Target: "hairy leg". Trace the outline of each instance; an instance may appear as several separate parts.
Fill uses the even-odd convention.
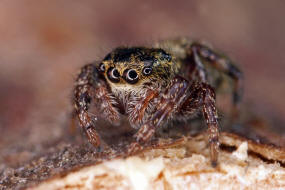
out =
[[[222,54],[215,51],[202,43],[194,42],[187,38],[174,38],[176,39],[167,40],[159,42],[154,46],[165,49],[173,55],[182,61],[183,65],[185,65],[181,67],[186,67],[187,71],[187,80],[194,80],[196,79],[203,82],[207,79],[207,74],[203,62],[205,61],[207,62],[219,71],[223,72],[233,79],[234,83],[232,99],[234,105],[232,113],[233,119],[238,118],[239,108],[242,97],[243,89],[243,77],[242,73],[234,64],[230,59]]]
[[[158,96],[158,92],[154,90],[148,89],[150,90],[146,91],[145,95],[139,99],[139,100],[134,107],[134,108],[129,110],[129,120],[131,124],[135,126],[135,128],[139,127],[142,124],[146,110],[149,105],[150,101],[157,97]]]
[[[188,65],[189,69],[187,69],[188,71],[187,77],[191,80],[198,80],[205,83],[207,82],[207,73],[206,71],[203,63],[196,48],[191,48],[189,52],[189,48],[186,52],[187,57],[186,58],[184,61],[184,63]],[[186,47],[188,47],[187,45]],[[192,64],[189,64],[190,63]]]
[[[195,82],[194,82],[189,89],[189,95],[185,102],[183,103],[178,112],[177,115],[187,118],[194,114],[198,111],[201,111],[208,127],[208,136],[210,147],[210,152],[212,164],[214,166],[216,166],[218,157],[219,145],[219,138],[218,119],[217,110],[215,104],[215,93],[211,86],[205,83]]]
[[[88,112],[91,102],[91,101],[95,99],[95,103],[99,109],[104,110],[103,114],[104,113],[107,119],[112,122],[115,122],[119,120],[119,116],[117,110],[113,106],[113,100],[109,93],[104,80],[99,78],[99,74],[94,64],[90,64],[82,67],[80,74],[79,74],[75,84],[74,95],[74,102],[75,110],[79,118],[80,124],[87,136],[90,143],[94,146],[99,148],[101,145],[100,139],[98,134],[96,131],[95,120],[97,120],[97,116],[93,114],[92,115]],[[99,105],[99,100],[105,101]]]
[[[218,119],[217,110],[215,104],[215,93],[211,86],[205,83],[194,82],[191,86],[189,90],[189,96],[187,99],[180,108],[178,113],[176,114],[188,118],[196,112],[201,111],[208,127],[208,136],[210,147],[210,152],[212,164],[214,166],[216,166],[218,158],[219,144],[219,136]]]
[[[190,61],[196,63],[197,61],[199,66],[201,62],[202,64],[201,59],[207,61],[211,64],[218,70],[225,73],[235,81],[235,87],[233,97],[233,102],[237,104],[241,99],[242,92],[243,88],[242,83],[243,76],[242,73],[227,56],[224,55],[215,51],[203,43],[195,42],[187,38],[173,38],[175,39],[165,40],[161,41],[153,45],[156,47],[162,48],[166,50],[179,59],[184,60],[185,65],[189,64]],[[191,73],[196,74],[196,70],[203,70],[203,66],[201,67],[202,69],[199,68],[200,66],[197,67],[196,65],[191,65],[194,67]],[[190,77],[191,80],[191,76]]]
[[[215,95],[213,89],[208,85],[204,83],[194,83],[190,86],[189,82],[181,77],[175,77],[172,82],[172,84],[160,98],[157,106],[157,110],[153,113],[151,115],[148,121],[143,124],[135,135],[135,141],[128,148],[128,154],[131,154],[139,150],[143,149],[143,144],[148,143],[153,136],[157,128],[163,125],[168,119],[172,119],[176,115],[180,115],[183,110],[185,111],[188,110],[188,114],[183,115],[188,116],[192,114],[196,111],[201,110],[208,126],[210,147],[212,164],[215,166],[217,162],[218,155],[219,139],[219,135],[217,119],[217,114],[215,106]]]
[[[234,109],[235,109],[233,114],[237,116],[238,114],[239,107],[242,97],[243,89],[243,85],[242,83],[243,77],[242,73],[234,64],[229,58],[221,54],[216,52],[208,47],[199,43],[191,43],[188,48],[190,49],[189,53],[197,54],[204,60],[210,63],[213,67],[222,72],[226,74],[233,79],[234,83],[232,100],[234,105]]]

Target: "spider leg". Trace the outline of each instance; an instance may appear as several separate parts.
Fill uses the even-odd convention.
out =
[[[138,100],[140,101],[137,101],[133,108],[128,111],[129,113],[129,120],[131,124],[131,125],[135,126],[135,128],[140,126],[142,124],[146,110],[148,106],[150,101],[154,99],[154,98],[158,96],[158,92],[154,90],[148,89],[150,90],[147,90],[145,95]]]
[[[191,52],[196,56],[198,55],[197,54],[203,59],[210,63],[213,67],[222,72],[226,74],[233,79],[234,83],[233,93],[232,100],[234,105],[234,109],[233,111],[234,117],[237,117],[238,115],[239,108],[242,97],[243,90],[243,86],[242,82],[243,78],[242,72],[238,69],[231,60],[227,57],[214,51],[208,47],[199,43],[195,42],[188,46],[191,54]]]
[[[196,82],[190,85],[189,82],[181,77],[178,76],[173,79],[172,84],[161,96],[157,105],[157,109],[151,115],[149,119],[141,126],[139,130],[135,135],[135,142],[131,143],[127,150],[128,154],[132,154],[138,151],[143,149],[144,144],[150,141],[154,134],[157,128],[163,125],[167,120],[172,119],[174,115],[180,114],[181,110],[189,109],[191,108],[193,112],[189,112],[188,116],[192,114],[195,111],[200,109],[203,113],[205,119],[208,126],[210,148],[212,164],[214,166],[216,165],[218,156],[219,138],[218,124],[217,119],[217,114],[215,106],[215,94],[212,88],[208,85],[204,83],[200,83]]]
[[[180,108],[178,113],[176,114],[187,118],[188,118],[196,112],[201,111],[208,127],[208,137],[210,146],[210,150],[211,160],[213,166],[216,166],[218,157],[219,145],[219,138],[218,117],[217,112],[215,104],[215,93],[212,87],[206,83],[202,83],[194,82],[191,86],[189,90],[190,95]]]
[[[97,120],[97,115],[89,113],[88,111],[92,100],[95,100],[95,103],[99,109],[106,117],[108,121],[115,122],[119,121],[119,116],[117,110],[113,107],[114,101],[108,92],[106,85],[104,80],[100,78],[99,74],[94,64],[90,64],[83,67],[82,68],[80,73],[76,81],[74,92],[74,104],[75,110],[78,116],[80,124],[87,136],[90,143],[95,147],[99,148],[102,144],[99,136],[96,130],[95,122],[93,122]],[[100,100],[104,103],[99,104]]]
[[[188,87],[188,81],[187,81],[181,77],[175,77],[172,82],[172,85],[161,95],[156,107],[157,107],[156,111],[150,115],[150,118],[143,124],[141,126],[137,133],[134,135],[135,141],[135,142],[131,143],[127,148],[127,154],[132,154],[138,151],[143,149],[142,145],[149,141],[154,134],[156,129],[157,128],[163,124],[169,117],[169,115],[173,114],[175,109],[184,99],[186,95],[186,91]]]
[[[194,62],[194,63],[191,68],[192,69],[188,69],[188,75],[189,79],[194,80],[196,80],[195,79],[205,83],[207,82],[207,73],[197,50],[196,48],[192,48],[191,51],[191,53],[187,52],[187,55],[186,62]]]
[[[196,49],[200,56],[204,58],[208,61],[213,64],[214,67],[221,71],[225,73],[233,79],[235,83],[235,87],[233,97],[233,101],[236,105],[237,104],[241,101],[242,91],[242,81],[243,77],[242,73],[234,64],[228,57],[219,54],[215,52],[206,46],[198,43],[193,43],[190,47]]]

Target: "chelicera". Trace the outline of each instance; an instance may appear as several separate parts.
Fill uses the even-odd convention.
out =
[[[171,120],[189,119],[193,115],[198,112],[202,113],[208,127],[208,134],[211,159],[213,165],[217,165],[219,146],[219,135],[218,118],[215,100],[215,87],[210,85],[208,78],[209,73],[205,66],[206,64],[233,79],[232,98],[234,106],[234,110],[237,110],[240,100],[242,88],[241,83],[242,72],[232,63],[230,59],[206,46],[200,43],[194,42],[184,38],[179,39],[164,41],[157,44],[152,47],[120,47],[115,49],[110,53],[98,64],[90,64],[83,66],[76,81],[74,92],[74,100],[75,110],[79,118],[80,124],[87,136],[90,143],[96,147],[100,147],[102,143],[96,129],[96,123],[92,121],[99,115],[89,114],[90,103],[93,101],[100,114],[108,121],[117,126],[120,122],[121,115],[127,115],[131,126],[137,130],[133,137],[133,142],[126,147],[127,152],[130,154],[143,149],[144,145],[150,141],[154,135],[157,129],[165,125]]]

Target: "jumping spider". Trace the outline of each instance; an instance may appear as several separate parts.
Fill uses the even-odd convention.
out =
[[[241,92],[241,78],[242,74],[238,68],[226,57],[219,53],[200,43],[194,42],[184,38],[161,42],[150,48],[146,47],[120,47],[115,49],[110,53],[98,64],[90,64],[83,66],[80,73],[77,78],[74,93],[74,98],[75,110],[80,122],[81,127],[84,129],[90,143],[96,147],[100,147],[102,143],[96,130],[96,126],[94,120],[97,116],[88,112],[91,101],[94,101],[96,107],[106,120],[115,125],[119,124],[121,115],[126,115],[132,127],[138,130],[134,136],[133,142],[126,147],[126,151],[130,154],[143,149],[144,144],[150,141],[157,129],[171,120],[183,120],[191,118],[192,115],[198,112],[202,113],[208,127],[211,160],[213,165],[217,164],[219,145],[219,138],[218,119],[215,101],[215,91],[208,81],[208,74],[205,68],[206,64],[226,75],[233,79],[233,100],[234,108],[237,108],[240,100]]]

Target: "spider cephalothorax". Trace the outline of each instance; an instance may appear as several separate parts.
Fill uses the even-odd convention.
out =
[[[208,73],[204,66],[205,62],[209,63],[214,68],[230,76],[234,80],[233,95],[233,100],[236,109],[240,99],[241,89],[241,73],[238,68],[233,65],[229,59],[215,52],[206,46],[196,43],[192,43],[188,40],[184,39],[179,39],[160,43],[157,48],[137,47],[121,47],[114,50],[110,53],[98,64],[90,64],[83,67],[77,79],[74,94],[75,108],[81,125],[86,133],[89,140],[95,147],[99,147],[101,143],[96,128],[93,117],[97,117],[88,112],[91,101],[94,101],[99,113],[108,121],[115,125],[119,124],[121,115],[127,115],[131,126],[139,130],[134,136],[134,142],[130,144],[127,148],[128,153],[132,153],[142,149],[144,144],[150,141],[154,134],[156,129],[166,124],[169,120],[185,118],[189,118],[197,112],[201,112],[205,119],[208,127],[210,148],[212,163],[216,164],[218,155],[219,137],[216,106],[215,103],[215,92],[208,82],[207,77]]]
[[[163,50],[158,48],[134,47],[130,48],[127,47],[123,48],[118,48],[113,51],[107,55],[99,66],[99,71],[104,74],[105,77],[113,92],[117,90],[126,88],[126,91],[132,91],[128,88],[134,89],[139,88],[148,88],[146,87],[154,88],[153,84],[154,85],[158,85],[167,86],[170,80],[174,76],[178,69],[176,64],[173,64],[171,56]]]

